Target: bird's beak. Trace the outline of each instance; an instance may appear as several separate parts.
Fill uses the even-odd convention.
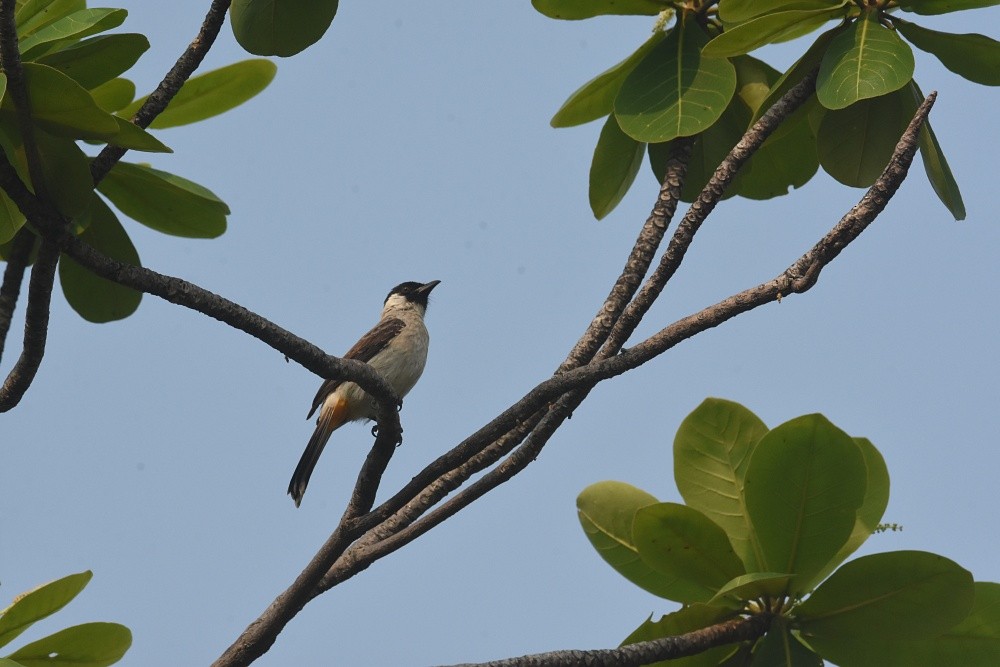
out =
[[[434,280],[423,285],[416,290],[416,293],[423,295],[427,295],[442,281],[438,280]]]

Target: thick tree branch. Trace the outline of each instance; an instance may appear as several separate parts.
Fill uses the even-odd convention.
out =
[[[13,105],[18,128],[24,145],[26,162],[34,191],[40,197],[45,197],[46,185],[34,133],[35,129],[31,116],[31,105],[20,57],[15,20],[16,0],[0,0],[0,66],[7,78],[6,92]]]
[[[568,650],[529,655],[484,663],[467,663],[453,667],[635,667],[698,654],[712,648],[742,641],[756,640],[767,632],[770,622],[770,616],[756,615],[750,617],[731,620],[680,635],[626,645],[615,649],[581,650]]]
[[[224,22],[231,0],[213,0],[198,34],[133,117],[132,122],[142,128],[146,128],[167,106],[180,89],[201,63],[213,44]],[[108,144],[91,163],[91,174],[95,183],[99,183],[111,169],[124,155],[128,149]]]
[[[6,259],[7,265],[4,272],[3,282],[0,286],[0,359],[2,359],[5,344],[9,331],[20,292],[24,274],[36,236],[23,227],[15,236],[10,245],[9,255]]]

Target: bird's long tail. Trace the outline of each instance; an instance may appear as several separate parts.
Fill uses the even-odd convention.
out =
[[[347,410],[347,401],[342,399],[331,405],[327,404],[322,406],[316,428],[307,445],[299,461],[290,481],[287,492],[294,500],[297,508],[300,504],[313,471],[333,431],[344,423]]]

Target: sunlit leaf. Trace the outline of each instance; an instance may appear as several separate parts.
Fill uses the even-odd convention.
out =
[[[263,59],[253,59],[236,63],[193,78],[186,82],[164,111],[157,116],[149,126],[155,130],[193,123],[218,115],[238,106],[260,93],[272,80],[276,72],[276,66],[271,61]],[[135,101],[120,112],[122,117],[132,117],[145,102],[148,96]]]
[[[635,68],[626,78],[616,99],[614,111],[622,130],[640,142],[664,142],[679,136],[689,136],[705,130],[718,120],[728,105],[736,86],[736,76],[734,66],[727,59],[702,57],[701,49],[707,41],[706,35],[693,18],[680,22]]]
[[[72,13],[86,9],[86,0],[28,0],[17,7],[15,14],[18,36],[22,39],[44,26]]]
[[[790,32],[804,30],[808,32],[822,25],[828,21],[844,13],[843,9],[839,8],[822,7],[818,9],[790,10],[767,14],[731,28],[712,39],[704,48],[703,53],[706,57],[728,57],[747,53],[767,44],[779,41]]]
[[[39,126],[54,134],[70,138],[108,138],[119,131],[115,118],[100,108],[88,92],[70,77],[51,67],[35,63],[24,63],[23,70],[31,101],[33,118]]]
[[[37,62],[47,65],[64,73],[85,88],[92,89],[111,80],[130,69],[150,46],[145,35],[127,33],[94,37],[42,56]]]
[[[897,34],[879,23],[877,13],[867,11],[860,19],[855,21],[850,28],[834,37],[824,55],[817,80],[817,95],[820,102],[828,109],[840,109],[850,106],[859,100],[881,96],[901,88],[913,78],[914,62],[912,50]]]
[[[722,0],[719,4],[719,16],[727,27],[736,24],[745,22],[762,15],[781,11],[829,8],[842,4],[839,0]]]
[[[135,96],[135,86],[132,81],[122,78],[117,78],[90,90],[91,95],[97,105],[102,109],[110,113],[120,110],[131,103]]]
[[[661,31],[656,31],[649,39],[627,58],[583,85],[568,98],[550,121],[551,127],[569,127],[589,122],[610,114],[613,108],[614,100],[618,93],[625,78],[656,44],[663,40],[665,33]]]
[[[679,492],[689,506],[700,511],[724,529],[737,553],[750,572],[757,569],[758,560],[754,547],[753,529],[746,511],[744,495],[744,478],[751,454],[760,440],[767,432],[767,428],[757,416],[740,404],[720,399],[709,398],[685,418],[678,429],[674,442],[674,475]]]
[[[169,153],[173,151],[153,135],[129,121],[122,118],[116,118],[119,126],[119,131],[108,143],[125,148],[147,152]]]
[[[925,15],[935,15],[964,10],[994,6],[1000,4],[1000,0],[900,0],[899,5],[902,10]]]
[[[645,151],[645,144],[633,139],[621,131],[613,114],[608,117],[601,133],[594,154],[590,171],[589,199],[592,210],[597,219],[601,219],[617,206],[633,182],[641,164]]]
[[[659,503],[641,508],[636,512],[632,528],[633,539],[640,556],[645,563],[664,575],[671,589],[670,599],[685,603],[706,602],[714,597],[720,587],[745,572],[743,564],[733,549],[725,532],[702,513],[685,505],[673,503]]]
[[[8,644],[33,624],[61,609],[80,593],[93,576],[89,570],[50,582],[20,596],[0,614],[0,647]]]
[[[754,572],[736,577],[718,589],[714,597],[707,604],[722,604],[726,599],[749,600],[765,596],[772,597],[777,597],[785,594],[788,589],[788,584],[794,575],[788,574],[765,572]]]
[[[533,7],[539,12],[551,18],[570,20],[583,19],[601,15],[656,15],[671,5],[659,0],[532,0]]]
[[[966,216],[966,211],[960,189],[940,146],[929,120],[926,120],[922,128],[919,138],[920,153],[926,173],[934,191],[956,220],[964,220]],[[919,104],[923,102],[924,97],[915,81],[911,81],[909,87],[911,98],[911,114],[916,110]]]
[[[21,56],[26,60],[31,60],[41,55],[60,42],[79,39],[115,28],[123,23],[127,15],[127,11],[123,9],[111,9],[96,8],[78,10],[55,21],[39,29],[20,41]]]
[[[930,30],[897,18],[894,23],[899,31],[915,46],[936,56],[946,68],[971,81],[985,85],[996,86],[1000,85],[1000,42],[980,34],[954,34]]]
[[[761,571],[784,572],[796,575],[790,586],[790,593],[799,593],[807,589],[808,584],[838,552],[849,539],[855,523],[857,510],[863,502],[866,482],[866,468],[858,445],[846,434],[821,415],[813,414],[791,420],[771,430],[757,443],[746,470],[744,482],[746,513],[755,533],[761,554],[760,567]]]
[[[250,53],[263,56],[290,56],[300,52],[319,40],[330,26],[338,8],[338,0],[233,0],[230,11],[230,18],[234,34],[240,45]]]
[[[67,301],[76,312],[87,321],[101,323],[119,320],[129,316],[138,308],[142,293],[100,277],[78,264],[70,256],[63,255],[59,263],[60,284]],[[86,228],[80,236],[81,240],[108,256],[135,266],[140,266],[140,258],[132,242],[113,212],[96,194],[92,199]]]
[[[25,667],[106,667],[119,661],[131,645],[132,640],[131,633],[125,626],[113,623],[88,623],[68,628],[31,643],[15,651],[8,657]]]

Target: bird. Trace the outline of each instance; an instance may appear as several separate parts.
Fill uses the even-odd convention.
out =
[[[394,286],[385,299],[379,322],[350,348],[343,358],[365,362],[382,375],[401,399],[412,389],[424,371],[429,345],[429,336],[424,320],[430,293],[441,281],[434,280],[426,283],[410,281]],[[328,379],[322,383],[312,403],[307,419],[319,410],[315,429],[299,461],[290,481],[287,492],[299,508],[310,478],[324,448],[333,432],[348,422],[374,420],[377,416],[377,403],[355,383],[336,379]]]

